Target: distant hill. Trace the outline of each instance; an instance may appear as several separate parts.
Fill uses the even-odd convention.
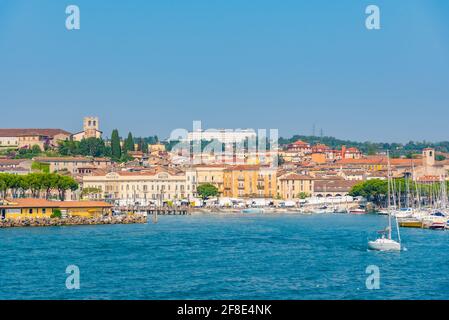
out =
[[[348,147],[356,147],[364,153],[367,154],[374,154],[378,152],[384,152],[389,150],[392,156],[411,156],[411,154],[421,153],[424,148],[431,147],[442,153],[449,153],[449,141],[438,142],[434,143],[425,141],[421,142],[417,142],[411,141],[405,144],[399,143],[386,143],[360,142],[348,140],[343,140],[327,136],[319,137],[315,136],[295,135],[290,138],[280,138],[278,143],[282,146],[300,140],[313,144],[322,143],[334,149],[340,149],[342,145],[346,145]]]

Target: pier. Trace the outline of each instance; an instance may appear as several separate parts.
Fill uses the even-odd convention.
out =
[[[146,207],[118,207],[114,208],[114,211],[126,212],[131,213],[141,213],[145,212],[148,215],[191,215],[191,208],[186,206],[175,206],[171,207],[167,206],[157,206],[159,207],[151,206]]]

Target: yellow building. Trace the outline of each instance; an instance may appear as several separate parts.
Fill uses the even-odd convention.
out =
[[[300,198],[300,194],[304,194],[308,196],[312,195],[314,188],[314,178],[310,176],[306,175],[300,175],[295,173],[291,173],[279,177],[278,182],[278,194],[282,199],[287,200],[291,200]]]
[[[22,199],[0,200],[0,219],[44,218],[45,217],[49,218],[55,210],[59,209],[63,217],[66,216],[71,216],[92,217],[111,214],[112,205],[101,201],[51,201],[43,199],[27,198]]]
[[[276,196],[277,183],[276,172],[276,168],[267,167],[256,165],[238,165],[236,166],[231,166],[225,169],[223,178],[224,182],[224,190],[223,194],[225,197],[240,198],[250,197],[269,198]]]
[[[311,161],[317,164],[322,164],[326,163],[326,154],[321,152],[311,153]]]
[[[223,195],[224,189],[224,171],[227,166],[218,164],[214,165],[213,164],[209,165],[198,165],[191,168],[187,169],[187,178],[192,179],[191,184],[194,185],[193,190],[195,190],[199,185],[207,183],[213,184],[218,190],[221,196]]]
[[[156,154],[160,152],[165,152],[166,150],[165,145],[161,143],[157,143],[155,144],[149,145],[149,152],[152,154]]]

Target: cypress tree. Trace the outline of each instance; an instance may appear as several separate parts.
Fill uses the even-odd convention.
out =
[[[137,150],[135,151],[142,151],[143,140],[140,136],[139,138],[136,138]]]
[[[112,159],[118,161],[121,157],[121,152],[120,139],[119,134],[117,129],[115,129],[112,131],[111,140],[111,153]]]
[[[128,135],[128,136],[125,142],[125,151],[135,151],[134,148],[134,140],[132,135],[130,131]]]
[[[148,153],[149,150],[148,143],[146,140],[143,140],[142,145],[142,150],[140,150],[144,153]]]

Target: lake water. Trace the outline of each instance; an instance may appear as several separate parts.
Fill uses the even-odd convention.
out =
[[[239,215],[161,216],[157,224],[135,225],[114,225],[0,229],[0,299],[449,299],[449,232],[414,229],[401,229],[405,250],[399,253],[373,252],[366,249],[367,239],[376,237],[375,231],[385,227],[387,218],[382,216],[320,215]],[[68,290],[65,285],[67,276],[65,272],[68,265],[77,265],[80,271],[80,290]],[[380,290],[369,290],[366,286],[366,268],[371,265],[378,266],[380,271]]]

